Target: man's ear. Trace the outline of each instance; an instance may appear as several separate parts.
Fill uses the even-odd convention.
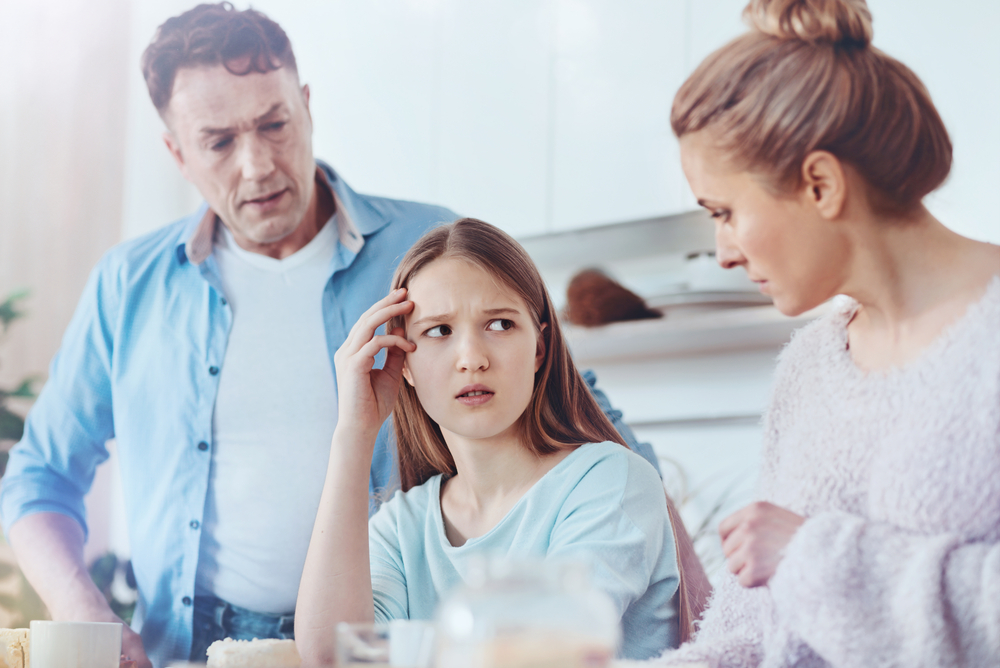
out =
[[[843,211],[846,203],[848,185],[845,167],[837,157],[826,151],[814,151],[807,155],[802,165],[803,195],[808,202],[815,206],[822,217],[829,220],[838,218]]]
[[[402,371],[403,376],[407,382],[411,387],[415,387],[414,381],[407,364],[404,359]]]
[[[304,84],[301,89],[301,92],[303,99],[307,116],[310,120],[310,123],[312,120],[311,116],[310,103],[310,96],[311,92],[308,84]]]
[[[175,161],[183,177],[188,180],[186,165],[180,143],[171,131],[167,129],[162,136],[163,140],[168,150]]]
[[[547,350],[547,333],[548,323],[542,323],[537,338],[534,371],[537,373],[544,361]]]

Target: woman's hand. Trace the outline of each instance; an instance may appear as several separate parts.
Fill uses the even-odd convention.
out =
[[[416,345],[403,337],[403,329],[397,328],[388,334],[376,335],[376,330],[394,317],[408,313],[413,307],[413,303],[405,300],[406,290],[402,287],[377,302],[361,316],[334,357],[337,377],[338,405],[339,409],[338,428],[376,433],[393,409],[399,391],[405,354],[416,350]],[[375,356],[384,348],[388,355],[382,369],[374,369]]]
[[[740,584],[745,587],[754,587],[766,585],[775,572],[783,556],[784,549],[805,520],[802,516],[768,502],[756,502],[725,518],[718,527],[729,570],[736,575]]]

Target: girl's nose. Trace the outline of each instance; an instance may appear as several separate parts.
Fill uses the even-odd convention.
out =
[[[472,335],[460,337],[458,348],[457,367],[462,371],[475,371],[484,370],[489,367],[489,361],[485,350],[479,337]]]

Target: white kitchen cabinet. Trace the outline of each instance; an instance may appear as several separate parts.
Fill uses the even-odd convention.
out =
[[[545,230],[550,170],[548,161],[551,5],[535,0],[493,0],[486,2],[458,2],[442,5],[435,32],[435,112],[431,130],[435,147],[431,169],[435,199],[461,214],[476,217],[497,225],[513,235],[536,234]]]
[[[678,1],[646,0],[624,3],[613,0],[561,0],[556,2],[553,143],[551,230],[560,230],[678,212],[686,208],[677,145],[668,125],[671,100],[684,75],[685,3]]]

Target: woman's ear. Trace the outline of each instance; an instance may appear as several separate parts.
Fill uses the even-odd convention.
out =
[[[804,187],[803,195],[808,202],[815,206],[820,216],[828,220],[839,218],[845,207],[848,185],[845,167],[837,157],[827,151],[814,151],[806,156],[802,166],[802,176]]]
[[[544,361],[547,348],[546,344],[548,323],[542,323],[539,330],[537,338],[535,362],[534,371],[537,373]]]

